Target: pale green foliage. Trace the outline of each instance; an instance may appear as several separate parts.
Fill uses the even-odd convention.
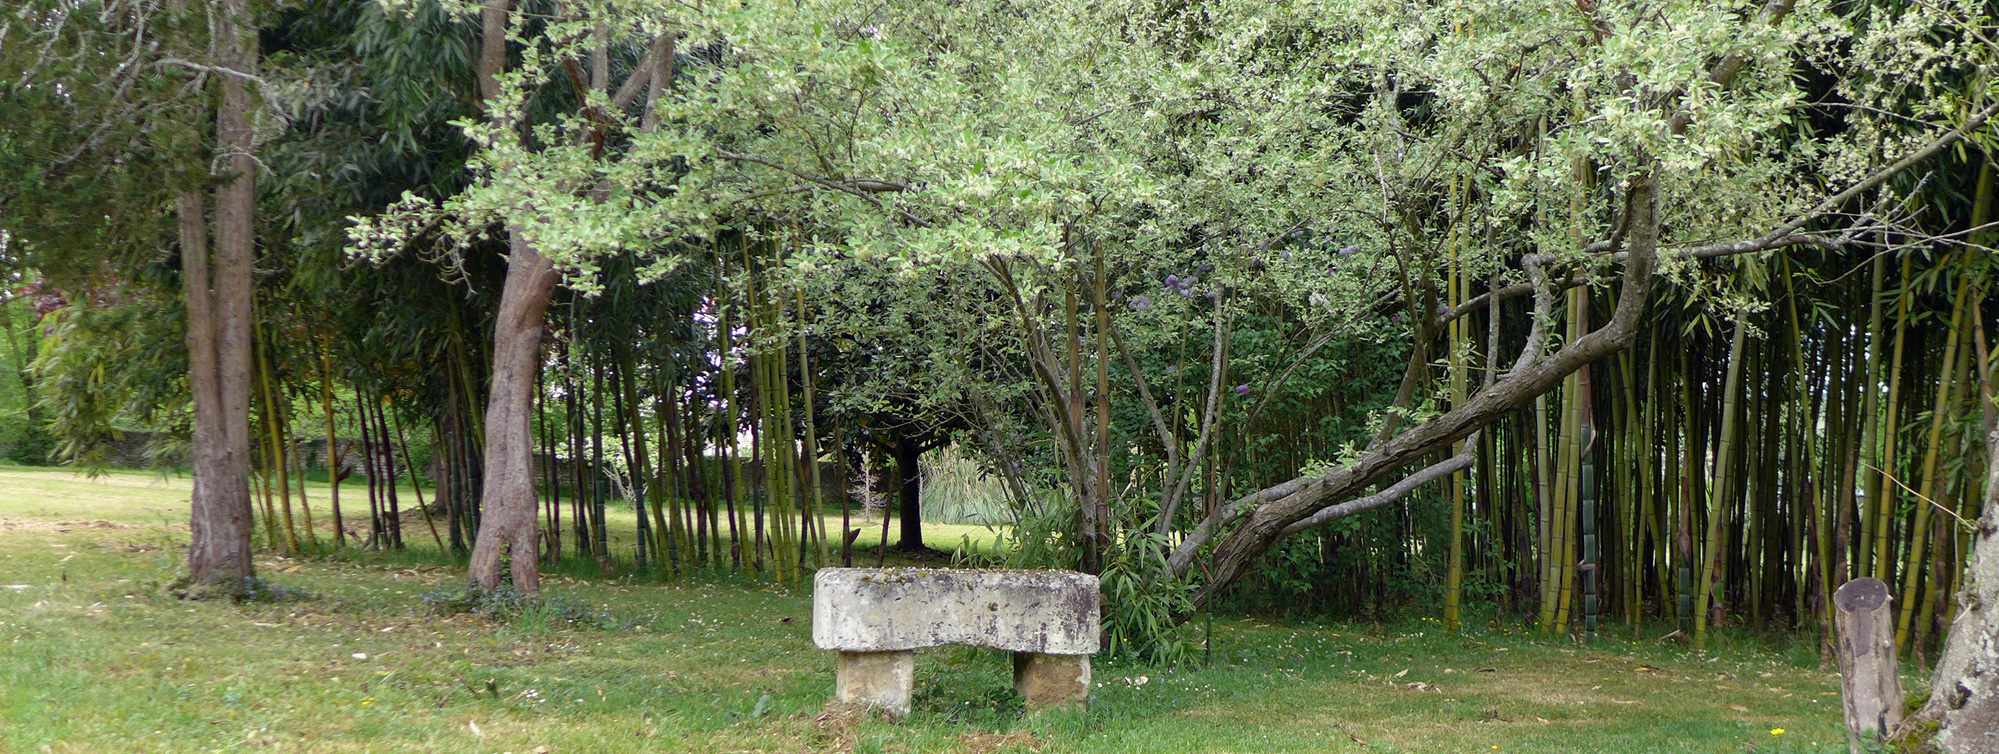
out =
[[[804,250],[789,260],[801,274],[853,258],[910,272],[923,266],[1011,256],[1058,266],[1075,254],[1062,243],[1065,222],[1106,245],[1121,270],[1166,270],[1192,248],[1214,260],[1219,281],[1343,321],[1364,314],[1398,277],[1378,263],[1327,276],[1325,255],[1279,255],[1275,241],[1292,229],[1374,253],[1400,248],[1436,260],[1451,222],[1468,217],[1467,269],[1482,277],[1523,245],[1558,254],[1612,233],[1618,186],[1638,155],[1657,163],[1674,244],[1730,238],[1788,217],[1855,176],[1883,149],[1872,125],[1832,141],[1803,130],[1796,60],[1848,57],[1923,73],[1915,83],[1841,82],[1862,105],[1905,96],[1905,87],[1937,86],[1927,119],[1958,112],[1943,77],[1991,51],[1925,41],[1950,20],[1942,10],[1913,10],[1858,35],[1828,2],[1802,2],[1778,25],[1756,23],[1757,4],[1602,5],[1586,20],[1572,2],[1507,0],[1416,5],[1397,3],[1216,2],[1187,7],[1149,3],[754,3],[690,7],[647,0],[578,6],[598,15],[560,19],[529,40],[492,118],[463,126],[480,145],[475,186],[437,204],[415,197],[354,229],[358,251],[394,251],[432,220],[461,242],[496,226],[525,237],[587,288],[596,257],[622,249],[666,252],[723,224],[794,236]],[[642,48],[656,33],[677,34],[683,69],[655,108],[662,124],[645,132],[636,113],[611,113],[613,150],[593,157],[582,114],[523,126],[530,96],[569,59],[588,60],[596,18],[608,20],[616,44]],[[1453,176],[1476,182],[1484,206],[1442,206]],[[1715,60],[1740,58],[1746,69],[1725,91],[1707,80]],[[1665,125],[1677,115],[1693,124],[1680,136]]]

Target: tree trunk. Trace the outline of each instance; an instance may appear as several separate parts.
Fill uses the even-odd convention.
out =
[[[511,554],[511,573],[515,589],[524,594],[538,594],[539,582],[537,543],[538,509],[533,485],[531,416],[533,391],[544,315],[558,277],[552,264],[514,231],[506,278],[495,323],[492,377],[486,414],[486,460],[482,486],[484,510],[470,565],[470,577],[488,589],[499,586],[501,560]]]
[[[898,483],[899,505],[898,515],[900,519],[898,549],[908,552],[917,552],[924,549],[920,511],[921,476],[920,467],[921,448],[914,439],[905,436],[899,438],[895,450],[895,459]]]
[[[189,322],[190,384],[194,395],[195,429],[192,450],[193,483],[188,581],[195,586],[240,590],[254,573],[251,558],[251,508],[249,482],[249,406],[251,298],[253,290],[255,184],[254,133],[249,122],[251,96],[238,75],[217,76],[223,95],[217,114],[217,166],[232,176],[216,190],[215,243],[211,272],[204,206],[198,193],[183,193],[178,204]],[[258,57],[253,36],[246,45],[248,11],[242,0],[225,1],[216,36],[217,65],[254,77]]]
[[[1932,743],[1945,751],[1956,753],[1999,751],[1999,426],[1993,425],[1987,412],[1985,430],[1986,439],[1985,491],[1969,564],[1962,580],[1969,585],[1961,600],[1963,611],[1955,618],[1935,670],[1931,699],[1915,719],[1937,720],[1940,729]],[[1981,401],[1990,406],[1993,400],[1988,381],[1981,379]],[[1977,367],[1983,379],[1993,366],[1988,355],[1982,355]]]
[[[251,506],[247,472],[247,431],[238,446],[225,418],[230,415],[224,395],[220,369],[222,332],[217,291],[210,286],[205,200],[198,193],[186,192],[179,199],[180,228],[188,319],[189,378],[193,399],[194,423],[191,456],[193,490],[191,496],[191,536],[188,566],[190,584],[238,591],[253,574],[251,558]]]
[[[539,580],[537,544],[538,510],[533,483],[531,415],[544,316],[558,276],[551,261],[539,254],[515,227],[510,227],[508,268],[494,328],[492,372],[484,425],[486,436],[479,527],[469,568],[469,576],[486,589],[498,587],[502,559],[510,556],[512,583],[521,594],[538,594]],[[476,73],[483,99],[490,101],[502,95],[498,79],[505,69],[509,0],[487,0],[481,12],[482,34]],[[499,123],[497,114],[488,117]]]

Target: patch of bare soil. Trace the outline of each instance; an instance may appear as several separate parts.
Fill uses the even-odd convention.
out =
[[[973,732],[964,734],[961,738],[963,750],[969,754],[995,754],[999,752],[1041,752],[1047,743],[1034,736],[1032,732],[1024,730],[1016,730],[1006,733]]]
[[[42,533],[68,533],[79,530],[124,530],[144,528],[146,525],[98,520],[64,521],[53,521],[37,519],[22,519],[0,518],[0,531],[16,531]]]
[[[812,743],[829,751],[848,752],[854,751],[857,741],[855,730],[869,715],[869,710],[864,706],[834,702],[828,705],[824,712],[813,720],[810,727]]]

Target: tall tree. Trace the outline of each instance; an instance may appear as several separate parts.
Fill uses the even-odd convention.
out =
[[[483,484],[485,510],[471,557],[470,575],[487,589],[498,586],[502,560],[510,558],[513,587],[525,595],[539,592],[538,509],[533,484],[531,416],[535,381],[541,358],[540,341],[550,296],[559,278],[552,264],[515,225],[508,231],[508,265],[493,336],[492,378],[486,409],[486,459]],[[509,0],[488,0],[480,13],[482,28],[476,73],[491,125],[496,129],[516,128],[497,101],[504,95],[498,79],[506,72]]]
[[[491,382],[486,406],[482,511],[470,569],[471,578],[487,588],[499,586],[502,563],[509,563],[513,587],[528,595],[539,591],[538,513],[534,490],[532,416],[535,375],[542,362],[540,343],[551,295],[566,275],[585,296],[594,292],[598,260],[642,236],[612,232],[607,237],[579,231],[573,224],[629,212],[634,187],[649,182],[632,174],[614,175],[633,153],[612,154],[616,142],[651,129],[660,121],[654,107],[673,78],[675,32],[670,26],[670,9],[658,3],[632,2],[568,7],[561,16],[545,20],[504,0],[487,0],[479,10],[481,28],[475,67],[485,122],[461,124],[481,151],[473,158],[474,183],[440,203],[410,195],[382,216],[365,218],[353,232],[360,254],[386,255],[435,228],[464,240],[497,228],[506,236],[506,272],[493,333]],[[629,73],[613,88],[612,58],[629,52]],[[549,126],[574,130],[550,143],[536,129]],[[525,60],[517,71],[508,71],[513,55]]]
[[[255,245],[256,177],[255,134],[250,117],[254,99],[246,83],[257,79],[257,36],[245,0],[221,0],[217,16],[213,66],[221,93],[216,115],[215,162],[225,174],[215,192],[213,248],[208,245],[200,195],[187,192],[178,201],[188,313],[189,379],[195,406],[195,438],[191,453],[194,483],[189,561],[190,579],[197,584],[241,590],[254,572],[250,556],[249,421]]]
[[[33,177],[8,194],[7,204],[16,211],[61,205],[36,189],[77,189],[79,179],[119,193],[82,195],[69,224],[56,226],[51,234],[28,229],[26,259],[56,280],[80,281],[141,266],[147,244],[165,240],[145,234],[137,223],[154,216],[176,216],[182,290],[187,312],[187,381],[193,404],[191,527],[188,584],[198,590],[241,591],[252,577],[249,404],[258,186],[259,26],[247,0],[221,0],[193,5],[173,0],[166,3],[27,3],[16,11],[27,23],[7,28],[23,38],[1,39],[9,109],[33,102],[44,107],[27,118],[40,125],[44,143],[15,143],[23,152],[49,158]],[[37,134],[25,128],[11,132],[10,141]],[[31,225],[62,219],[44,214]]]

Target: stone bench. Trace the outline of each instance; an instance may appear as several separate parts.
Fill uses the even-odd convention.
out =
[[[814,580],[812,637],[817,648],[839,652],[835,703],[883,708],[898,716],[909,711],[914,665],[913,650],[946,645],[970,645],[1014,652],[1014,686],[1030,709],[1086,704],[1090,689],[1090,656],[1098,650],[1100,618],[1098,579],[1093,575],[1064,571],[868,568],[829,568],[818,570]]]

